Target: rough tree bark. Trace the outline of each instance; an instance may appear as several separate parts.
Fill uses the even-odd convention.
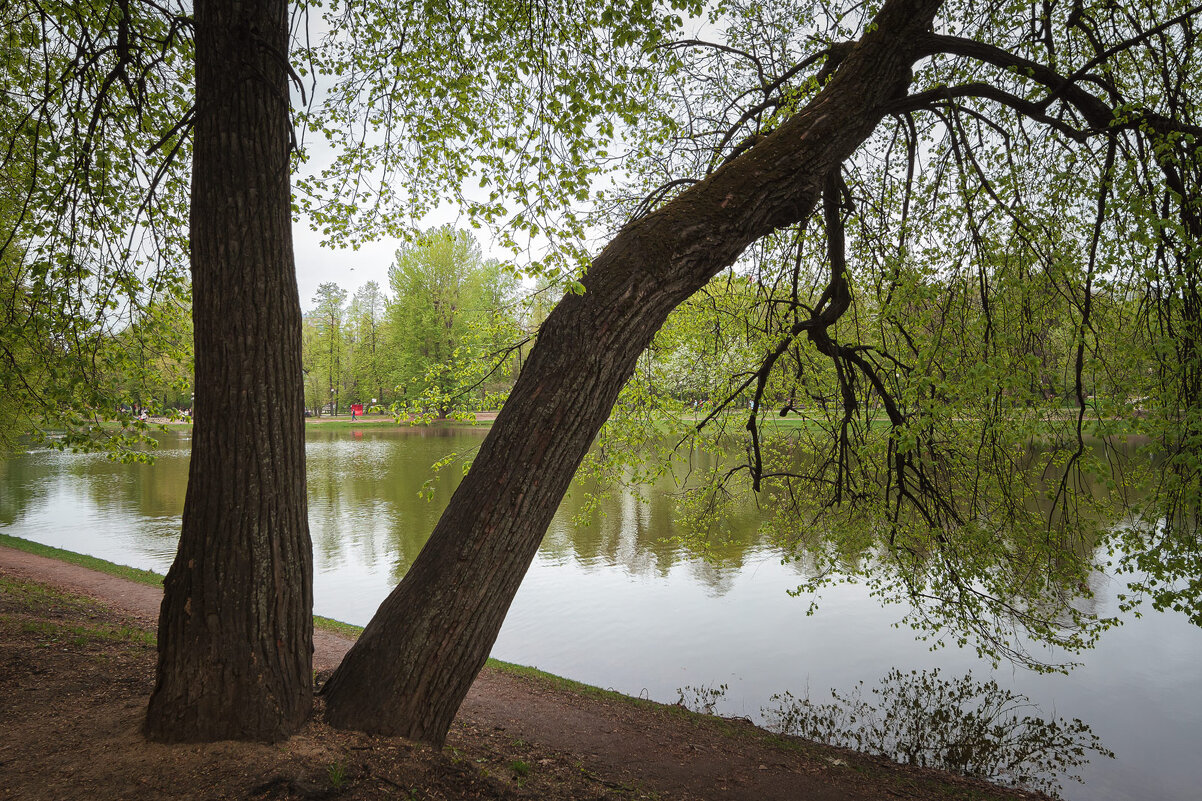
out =
[[[312,709],[312,569],[305,480],[300,310],[291,239],[289,167],[288,21],[286,0],[198,0],[195,6],[196,94],[191,223],[191,255],[195,341],[195,420],[189,479],[178,553],[166,579],[158,633],[159,656],[156,681],[145,724],[146,736],[160,741],[202,741],[220,739],[280,740],[305,721]]]
[[[428,542],[399,586],[390,594],[325,688],[328,718],[333,725],[441,743],[456,712],[488,654],[519,585],[576,470],[646,346],[672,310],[738,257],[747,245],[771,231],[805,219],[813,211],[826,177],[863,142],[884,116],[884,106],[908,88],[919,35],[928,30],[941,0],[887,0],[872,31],[851,51],[827,87],[810,104],[762,142],[650,215],[627,226],[593,262],[584,280],[585,294],[567,297],[547,319],[514,390]]]

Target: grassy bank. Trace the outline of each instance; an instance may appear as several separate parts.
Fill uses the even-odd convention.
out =
[[[493,420],[464,421],[440,419],[429,424],[397,422],[393,417],[377,417],[357,418],[354,422],[346,415],[336,417],[306,418],[306,429],[339,430],[380,429],[401,429],[435,427],[489,428]]]
[[[0,533],[0,545],[44,557],[53,559],[150,586],[161,587],[165,576],[155,572],[119,564],[99,558],[46,545]],[[585,684],[534,668],[490,658],[487,662],[488,667],[517,676],[539,681],[550,688],[596,698],[626,701],[636,705],[649,702],[613,691]],[[316,628],[354,639],[362,633],[363,627],[314,614],[314,624]]]
[[[93,570],[133,581],[141,584],[158,587],[162,586],[163,576],[151,571],[118,564],[94,557],[65,550],[0,533],[0,545],[33,554],[81,566]]]
[[[0,533],[0,545],[25,552],[75,565],[149,586],[161,587],[165,576],[155,572],[119,564],[95,557],[58,548]],[[582,684],[532,668],[490,659],[487,664],[497,669],[528,677],[538,677],[557,687],[564,688],[571,687],[592,693],[618,696],[621,695]],[[315,627],[354,639],[362,633],[363,627],[314,614]]]

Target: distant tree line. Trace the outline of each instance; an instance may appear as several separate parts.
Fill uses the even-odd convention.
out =
[[[483,258],[480,247],[470,233],[443,227],[421,233],[412,243],[399,249],[389,272],[389,291],[370,280],[352,296],[335,282],[321,283],[303,322],[303,356],[306,410],[312,415],[343,414],[355,403],[417,418],[442,417],[454,411],[498,407],[520,369],[522,342],[535,321],[525,309],[517,279],[496,260]]]

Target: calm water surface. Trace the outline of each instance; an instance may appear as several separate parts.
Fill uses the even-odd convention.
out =
[[[757,539],[755,512],[746,512],[744,544],[726,550],[720,567],[698,560],[665,540],[674,533],[666,488],[650,488],[639,498],[624,494],[606,501],[590,525],[572,525],[582,502],[579,492],[565,500],[521,588],[492,655],[603,687],[668,702],[678,700],[678,687],[728,687],[716,711],[758,719],[774,692],[825,701],[832,687],[846,693],[862,680],[869,689],[894,666],[904,671],[938,668],[946,678],[971,672],[1026,695],[1047,714],[1084,720],[1118,757],[1096,759],[1083,769],[1084,785],[1065,781],[1062,794],[1069,799],[1198,799],[1202,791],[1202,632],[1179,615],[1150,612],[1108,633],[1069,676],[1041,675],[1008,667],[998,670],[955,645],[933,651],[898,623],[905,610],[878,605],[861,586],[840,586],[823,592],[818,613],[807,617],[808,599],[788,596],[801,578],[797,565],[782,565],[779,553]],[[311,428],[307,435],[311,530],[315,554],[315,612],[362,626],[405,571],[429,534],[461,471],[452,467],[433,479],[434,502],[420,498],[432,463],[451,452],[468,452],[480,443],[481,431],[440,429],[337,431]],[[0,532],[164,573],[173,558],[184,496],[190,443],[186,433],[168,433],[154,466],[112,464],[100,456],[41,451],[0,462]],[[1102,614],[1115,614],[1121,581],[1102,579],[1095,605]]]

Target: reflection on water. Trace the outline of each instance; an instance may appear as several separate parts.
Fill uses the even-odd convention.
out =
[[[494,648],[494,656],[625,692],[672,703],[681,687],[727,687],[714,711],[759,719],[773,694],[853,693],[858,681],[874,681],[894,668],[991,678],[1004,690],[1023,694],[1047,714],[1083,719],[1117,756],[1081,766],[1084,786],[1067,786],[1065,796],[1078,799],[1189,798],[1202,779],[1196,748],[1202,733],[1202,633],[1176,614],[1148,614],[1106,634],[1070,676],[1042,676],[1004,666],[998,672],[948,635],[948,647],[933,652],[908,629],[895,627],[907,609],[880,606],[861,584],[840,584],[824,589],[818,614],[807,616],[808,599],[786,595],[808,576],[805,562],[782,562],[782,553],[759,535],[760,513],[752,504],[732,508],[730,541],[720,546],[713,563],[697,559],[673,540],[674,486],[670,482],[631,493],[615,492],[590,513],[579,487],[565,500],[519,593]],[[439,429],[333,431],[315,427],[307,434],[311,529],[315,554],[316,613],[363,625],[412,562],[462,473],[455,462],[431,478],[429,466],[454,451],[470,457],[482,431]],[[155,466],[112,464],[101,456],[38,452],[0,463],[0,532],[165,573],[173,556],[186,484],[188,441],[167,433]],[[1121,584],[1101,573],[1092,576],[1096,614],[1117,615]],[[433,503],[422,498],[428,481],[434,491]],[[1049,651],[1050,662],[1073,656]]]
[[[939,670],[903,672],[893,668],[865,698],[862,680],[847,694],[832,691],[833,702],[816,703],[785,693],[773,696],[764,713],[766,725],[772,730],[855,750],[881,755],[903,764],[942,769],[1011,786],[1058,796],[1065,778],[1081,782],[1080,769],[1089,763],[1091,755],[1114,758],[1087,724],[1078,719],[1066,720],[1039,710],[1025,695],[1001,688],[995,680],[978,681],[970,675],[948,680],[940,677]]]
[[[165,572],[174,556],[186,488],[189,450],[187,438],[169,437],[155,465],[115,463],[98,454],[78,454],[44,450],[0,462],[0,530],[11,535],[94,554],[97,548],[127,555],[126,562]]]

